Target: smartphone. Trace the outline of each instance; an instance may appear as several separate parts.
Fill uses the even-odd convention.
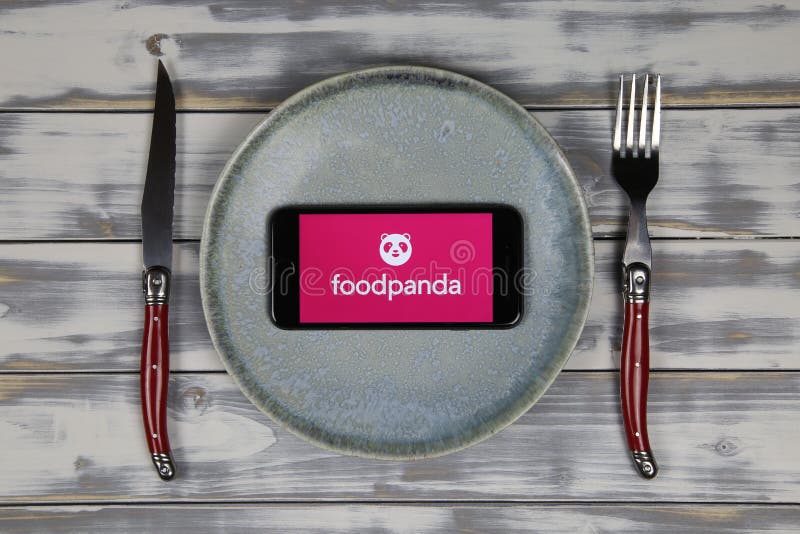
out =
[[[322,328],[507,328],[519,323],[523,308],[523,224],[518,210],[504,205],[371,206],[287,206],[274,211],[269,219],[270,254],[269,259],[270,285],[268,294],[271,319],[278,327],[286,329]]]

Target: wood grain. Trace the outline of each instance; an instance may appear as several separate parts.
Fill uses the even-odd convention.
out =
[[[654,275],[651,311],[651,365],[657,369],[798,369],[797,347],[800,342],[800,321],[796,304],[800,299],[800,240],[688,240],[654,241]],[[0,244],[0,371],[138,371],[141,339],[142,306],[140,245],[131,243],[31,244]],[[618,369],[622,317],[619,265],[621,242],[597,240],[595,289],[586,327],[567,368],[574,370]],[[207,333],[199,296],[197,243],[176,244],[171,313],[171,369],[187,371],[223,370]]]
[[[171,441],[179,470],[175,483],[163,483],[153,474],[140,426],[137,375],[54,375],[0,376],[0,450],[17,453],[0,455],[0,503],[95,502],[181,502],[249,500],[288,501],[350,500],[399,501],[486,500],[555,501],[783,503],[800,501],[800,464],[794,446],[800,440],[799,373],[661,373],[651,376],[650,429],[652,442],[662,468],[658,478],[648,482],[635,473],[625,447],[619,413],[616,373],[563,373],[540,401],[523,417],[491,439],[448,457],[412,462],[380,461],[341,456],[314,447],[278,428],[247,401],[226,374],[188,374],[171,377],[169,403]]]
[[[0,94],[0,106],[6,109],[150,109],[157,57],[165,60],[176,83],[179,106],[185,109],[264,108],[274,105],[304,86],[343,71],[384,64],[424,64],[464,72],[499,88],[528,106],[609,105],[618,73],[651,69],[665,73],[667,105],[783,104],[800,102],[798,65],[793,54],[800,8],[796,0],[773,5],[754,0],[739,0],[720,3],[673,2],[559,1],[525,2],[467,1],[355,2],[336,0],[313,2],[265,3],[254,0],[219,3],[173,3],[166,0],[110,2],[83,0],[76,2],[3,2],[0,6],[0,50],[15,52],[0,54],[0,72],[4,73]]]
[[[156,532],[169,525],[170,532],[247,532],[329,534],[352,532],[389,533],[401,532],[430,533],[530,533],[565,534],[607,532],[647,532],[655,534],[695,533],[794,534],[800,518],[800,506],[726,505],[595,505],[591,506],[510,504],[385,505],[369,504],[238,504],[226,505],[59,506],[13,507],[0,508],[0,529],[7,533],[28,532],[32,525],[51,533],[66,533],[96,531],[132,532]]]
[[[151,118],[148,114],[7,114],[0,114],[0,178],[5,189],[0,197],[0,239],[27,240],[50,239],[138,239],[140,235],[140,206],[149,142]],[[648,204],[651,235],[658,237],[709,237],[800,236],[800,189],[796,188],[800,167],[800,109],[753,110],[668,110],[664,115],[661,179]],[[189,114],[179,114],[175,238],[199,239],[211,188],[235,147],[264,116],[258,113]],[[609,173],[612,111],[539,112],[535,114],[562,145],[581,182],[590,211],[596,237],[620,236],[625,232],[626,199]]]

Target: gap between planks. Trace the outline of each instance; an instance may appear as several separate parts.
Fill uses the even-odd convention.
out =
[[[717,374],[768,374],[793,373],[800,372],[800,366],[796,368],[762,369],[720,368],[709,369],[687,368],[656,368],[648,370],[650,375],[688,374],[697,375],[706,374],[710,375]],[[0,369],[0,376],[58,376],[62,377],[75,376],[111,376],[140,375],[140,370],[91,370],[79,371],[71,370],[67,371],[51,370],[16,370]],[[169,374],[177,376],[196,375],[225,375],[229,374],[225,369],[203,370],[180,369],[182,370],[170,370]],[[559,372],[566,374],[599,374],[608,373],[615,374],[617,370],[613,369],[572,369],[564,368]]]
[[[324,499],[314,500],[292,499],[282,500],[276,499],[207,500],[169,501],[158,500],[146,501],[85,501],[73,500],[60,501],[0,502],[0,509],[26,508],[24,507],[43,508],[66,506],[88,506],[106,508],[122,508],[169,507],[173,508],[192,507],[212,507],[216,506],[247,507],[267,506],[271,507],[312,505],[322,507],[333,507],[343,505],[383,506],[388,505],[406,507],[431,506],[445,506],[449,508],[488,507],[514,508],[535,505],[546,505],[561,508],[580,506],[601,508],[610,507],[661,507],[666,508],[712,506],[718,506],[743,508],[787,508],[800,507],[800,502],[788,501],[761,503],[746,503],[722,500],[686,501],[641,501],[619,500],[615,501],[531,499],[476,499],[450,500],[444,499],[412,500],[345,499]]]
[[[8,107],[0,107],[0,114],[20,114],[24,113],[43,114],[152,114],[152,110],[148,108],[74,108],[60,107],[44,108],[22,107],[18,108]],[[708,110],[747,110],[770,109],[800,109],[800,101],[796,102],[765,103],[695,104],[662,104],[661,110],[701,111]],[[269,114],[282,104],[281,103],[268,107],[211,107],[207,108],[191,107],[184,107],[176,109],[177,114],[188,113],[222,114],[234,113]],[[521,107],[530,112],[585,111],[615,110],[616,103],[590,105],[538,105],[522,104],[517,102]],[[636,108],[641,109],[637,104]]]

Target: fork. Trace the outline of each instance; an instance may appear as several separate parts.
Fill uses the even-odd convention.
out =
[[[630,100],[627,121],[627,134],[623,142],[623,119],[624,75],[620,75],[620,85],[613,139],[612,173],[620,186],[628,195],[630,202],[627,236],[623,257],[623,283],[624,321],[620,368],[621,406],[627,442],[636,468],[643,477],[651,479],[657,475],[658,467],[650,446],[647,429],[647,399],[649,376],[649,344],[648,321],[651,275],[651,248],[647,225],[645,208],[648,195],[658,181],[659,163],[661,88],[661,75],[656,75],[650,150],[647,151],[647,136],[648,98],[650,75],[646,75],[644,80],[638,137],[638,142],[635,146],[635,118],[636,75],[632,74],[630,88]]]

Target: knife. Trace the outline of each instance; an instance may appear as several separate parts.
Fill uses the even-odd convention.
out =
[[[162,480],[171,480],[175,474],[175,466],[169,442],[167,427],[167,396],[169,372],[168,308],[172,262],[172,232],[174,197],[176,144],[175,101],[171,83],[165,67],[159,59],[153,125],[147,171],[141,207],[143,263],[143,288],[145,300],[144,324],[140,374],[141,401],[145,434],[152,460]]]

